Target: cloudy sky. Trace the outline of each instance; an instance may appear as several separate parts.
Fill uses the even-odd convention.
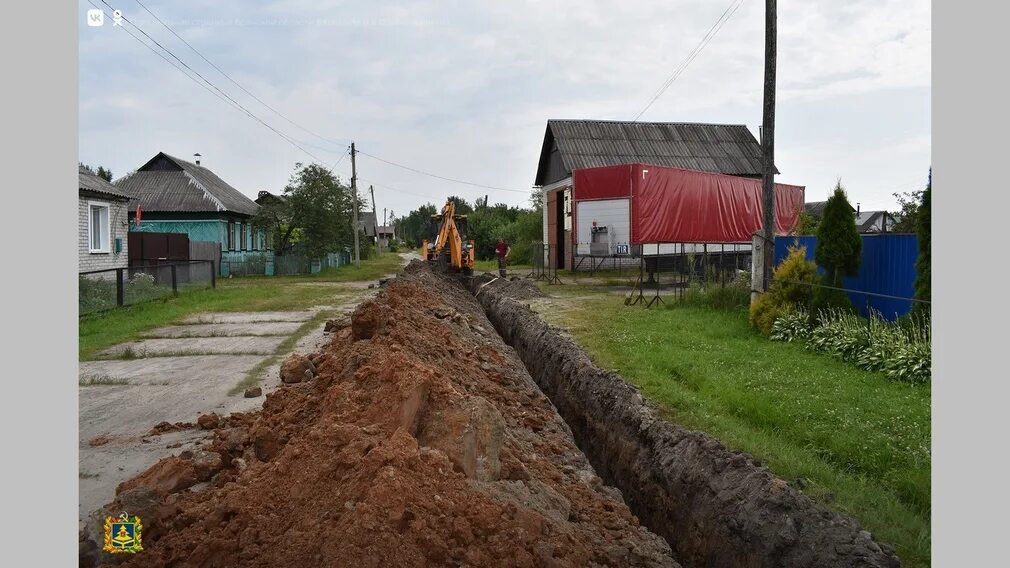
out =
[[[199,151],[204,165],[252,198],[260,190],[281,191],[297,162],[321,161],[349,180],[350,160],[341,157],[352,138],[363,152],[435,174],[513,190],[489,190],[430,178],[359,154],[358,171],[362,188],[374,183],[377,206],[403,214],[425,202],[437,202],[452,194],[472,199],[489,193],[491,202],[527,203],[548,118],[633,119],[735,0],[671,0],[652,2],[571,0],[353,2],[338,0],[214,1],[140,0],[157,16],[236,82],[227,79],[162,25],[135,0],[92,0],[108,13],[104,27],[87,27],[85,13],[95,7],[87,0],[80,2],[80,161],[110,168],[116,177],[132,171],[160,150],[187,159]],[[776,154],[780,182],[806,185],[808,201],[824,200],[840,177],[852,201],[867,209],[894,209],[893,193],[924,187],[930,164],[930,8],[927,0],[779,0]],[[764,2],[744,0],[733,16],[640,120],[745,124],[757,136],[762,117]],[[296,141],[310,156],[186,76],[128,34],[124,28],[153,45],[134,24],[265,123]],[[129,23],[112,26],[112,9],[120,9]],[[235,82],[281,114],[283,118],[241,90]]]

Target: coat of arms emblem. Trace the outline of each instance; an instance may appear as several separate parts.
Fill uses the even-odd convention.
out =
[[[135,553],[143,550],[141,539],[142,524],[138,516],[129,516],[125,512],[118,517],[106,516],[104,528],[104,544],[103,551],[113,553]]]

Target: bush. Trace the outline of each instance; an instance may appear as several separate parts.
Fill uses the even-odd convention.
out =
[[[809,335],[812,328],[809,315],[803,308],[798,309],[780,316],[774,321],[770,335],[772,340],[785,342],[804,341]]]
[[[84,276],[79,276],[79,314],[83,315],[112,308],[116,306],[116,280],[96,278],[91,278]]]
[[[398,252],[400,245],[399,241],[394,238],[390,239],[387,245],[387,250],[394,253]]]
[[[153,275],[142,272],[138,272],[128,279],[124,284],[124,304],[131,305],[171,294],[171,288],[168,286],[158,286]]]
[[[883,372],[889,379],[915,383],[928,383],[931,377],[931,334],[928,320],[915,315],[896,322],[888,322],[875,313],[869,318],[862,318],[847,310],[834,309],[824,310],[811,326],[809,316],[801,309],[791,313],[781,315],[773,322],[771,338],[778,341],[802,341],[808,350],[829,354],[868,371]]]
[[[775,321],[792,311],[788,304],[782,303],[769,292],[760,295],[750,304],[749,313],[749,318],[750,324],[764,335],[770,336]]]
[[[857,312],[846,291],[835,289],[841,286],[832,282],[827,277],[823,277],[820,282],[826,286],[832,286],[832,288],[827,288],[819,286],[814,289],[811,305],[811,317],[815,318],[826,312],[837,311],[842,311],[853,314]]]
[[[816,266],[813,262],[806,260],[806,247],[789,247],[789,254],[774,270],[771,284],[768,291],[757,298],[750,306],[749,315],[750,324],[766,336],[771,336],[775,320],[799,310],[807,310],[810,306],[812,293],[810,285],[803,283],[812,283],[816,277]]]

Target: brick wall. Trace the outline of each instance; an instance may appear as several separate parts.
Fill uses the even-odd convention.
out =
[[[128,264],[127,225],[128,211],[127,202],[106,200],[79,196],[79,272],[119,268],[125,268]],[[89,202],[110,204],[110,241],[108,253],[91,253],[89,245]],[[122,240],[122,250],[117,254],[115,250],[115,240],[118,238]]]

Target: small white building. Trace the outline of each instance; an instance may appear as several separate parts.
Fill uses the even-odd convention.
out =
[[[79,273],[83,272],[121,268],[126,268],[128,264],[127,236],[128,230],[128,195],[83,166],[79,166]]]

